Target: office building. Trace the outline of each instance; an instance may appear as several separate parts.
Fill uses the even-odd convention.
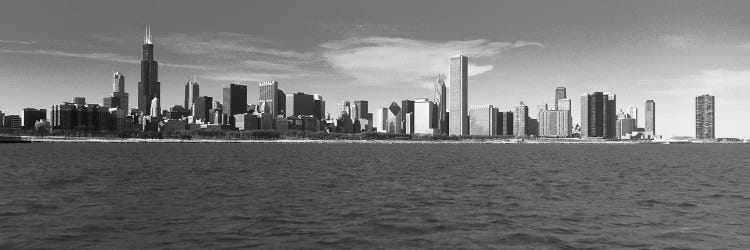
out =
[[[260,105],[264,102],[266,104],[272,117],[276,117],[283,114],[281,112],[286,108],[280,106],[285,106],[286,100],[285,95],[283,91],[279,90],[277,81],[268,81],[259,83],[259,100],[258,104]],[[282,98],[284,103],[282,105]]]
[[[354,114],[354,119],[371,119],[369,112],[368,105],[368,101],[364,100],[355,100],[354,103],[356,108]]]
[[[5,115],[1,110],[0,112],[0,128],[4,127],[4,119]]]
[[[559,104],[559,100],[566,99],[567,99],[566,90],[566,88],[561,86],[560,86],[556,88],[555,99],[555,108],[556,110],[560,109]]]
[[[708,140],[715,139],[715,97],[710,95],[704,95],[696,97],[695,111],[696,115],[695,121],[696,139],[703,140]]]
[[[105,97],[103,101],[103,106],[109,108],[114,108],[118,111],[117,115],[122,117],[127,115],[129,110],[129,95],[125,91],[125,78],[124,74],[117,72],[113,72],[113,91],[111,97]]]
[[[450,100],[449,124],[450,134],[457,135],[469,135],[468,102],[468,58],[462,55],[458,55],[450,58],[449,64]]]
[[[539,130],[538,135],[541,137],[549,137],[564,138],[572,136],[572,123],[571,114],[570,110],[544,110],[539,113],[538,121],[539,125]]]
[[[191,109],[193,103],[195,98],[200,96],[200,87],[198,83],[194,80],[192,81],[188,80],[184,87],[184,105],[183,107],[189,110]]]
[[[25,108],[24,108],[22,113],[23,117],[22,116],[23,123],[22,128],[25,129],[33,129],[36,121],[43,120],[47,119],[46,118],[47,112],[45,109]]]
[[[322,95],[318,94],[313,94],[313,116],[319,119],[325,119],[325,102],[323,99]]]
[[[227,84],[223,89],[223,102],[222,107],[224,116],[228,118],[226,121],[228,125],[234,127],[234,115],[239,114],[246,113],[247,103],[247,86],[240,84]]]
[[[637,124],[636,120],[630,113],[631,110],[629,106],[628,113],[623,112],[625,111],[620,110],[616,124],[616,138],[621,139],[631,139],[630,136],[637,128]]]
[[[375,113],[373,126],[376,130],[376,132],[380,132],[383,133],[387,132],[388,116],[389,111],[388,108],[378,108]]]
[[[523,137],[531,134],[528,132],[530,131],[529,124],[528,107],[522,101],[519,105],[515,106],[515,109],[513,113],[514,117],[513,130],[515,137]]]
[[[498,109],[491,105],[472,105],[469,111],[470,127],[470,135],[479,135],[492,136],[497,135],[497,119]]]
[[[556,101],[556,110],[566,110],[571,111],[572,107],[571,99],[560,99]]]
[[[401,113],[402,109],[395,101],[391,103],[388,109],[388,113],[387,118],[388,119],[386,132],[392,134],[400,134],[404,133],[403,127],[401,119]]]
[[[213,110],[212,105],[213,101],[213,97],[204,96],[194,97],[192,108],[193,106],[192,113],[193,119],[197,123],[210,123],[211,118],[211,114],[210,110]]]
[[[497,117],[497,135],[508,136],[513,136],[514,134],[513,130],[514,118],[513,112],[498,112]]]
[[[614,111],[616,108],[616,95],[609,93],[595,92],[591,94],[583,94],[581,97],[581,138],[598,137],[612,139],[616,138],[616,115]]]
[[[645,131],[646,135],[650,138],[655,138],[656,134],[655,129],[655,102],[652,100],[647,100],[645,104]]]
[[[637,107],[633,106],[629,106],[627,109],[627,113],[628,117],[629,117],[635,120],[636,124],[636,128],[639,121],[639,116]]]
[[[447,91],[445,83],[439,75],[435,83],[434,90],[435,92],[434,101],[436,108],[436,113],[435,118],[437,126],[437,134],[448,134],[448,119],[446,111],[447,107]]]
[[[414,117],[413,125],[414,130],[414,134],[435,134],[437,127],[435,116],[438,114],[435,114],[435,104],[431,101],[425,98],[415,100],[413,117]]]
[[[296,92],[298,93],[286,94],[285,99],[287,100],[285,101],[286,107],[285,116],[290,117],[296,116],[300,116],[315,115],[314,106],[314,99],[313,95],[306,94],[301,92]]]
[[[146,115],[149,115],[152,109],[150,105],[155,97],[160,99],[160,83],[158,80],[158,62],[154,60],[154,47],[152,40],[150,28],[147,28],[143,43],[143,47],[141,65],[141,80],[138,85],[138,110]]]
[[[402,100],[400,108],[401,108],[401,111],[399,115],[401,116],[400,118],[402,122],[402,131],[406,132],[408,127],[413,127],[413,123],[410,123],[414,120],[409,120],[409,122],[406,118],[406,115],[413,113],[414,109],[414,100],[410,100],[406,99],[408,100]]]
[[[4,127],[12,129],[21,129],[23,124],[22,125],[22,120],[20,116],[18,115],[5,115],[3,123]]]
[[[158,97],[154,97],[154,98],[151,103],[150,106],[151,107],[150,116],[154,118],[161,118],[161,113],[162,113],[160,104],[160,100]]]
[[[74,104],[81,105],[85,105],[86,103],[85,97],[73,97],[72,99],[72,103]]]

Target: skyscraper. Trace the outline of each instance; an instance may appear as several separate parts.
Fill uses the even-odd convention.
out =
[[[247,105],[247,86],[240,84],[227,84],[223,89],[223,111],[227,119],[229,125],[234,126],[234,115],[246,113]]]
[[[528,107],[522,101],[519,105],[515,106],[515,112],[513,112],[514,117],[513,119],[514,123],[513,124],[513,128],[514,136],[519,137],[523,137],[529,134],[529,129],[527,125],[529,124]]]
[[[185,85],[185,94],[184,105],[183,107],[187,110],[191,110],[192,105],[194,102],[194,98],[200,96],[200,90],[197,81],[188,79],[187,83]]]
[[[103,107],[113,108],[117,108],[119,116],[123,116],[127,115],[128,111],[128,106],[129,98],[128,93],[125,92],[125,79],[124,75],[118,72],[113,72],[113,94],[109,97],[105,97],[103,103]]]
[[[287,108],[285,116],[290,117],[290,116],[309,115],[314,115],[314,100],[313,95],[306,94],[301,92],[296,92],[298,93],[286,94],[286,104]]]
[[[612,139],[616,137],[616,95],[609,93],[595,92],[591,94],[583,94],[581,97],[581,137],[599,137]]]
[[[447,134],[448,120],[446,111],[447,99],[446,85],[440,76],[436,80],[434,89],[435,91],[435,96],[433,101],[436,105],[437,110],[435,120],[436,118],[437,132],[439,134]]]
[[[319,119],[325,119],[325,102],[323,99],[322,95],[318,94],[313,94],[313,116],[314,116]]]
[[[567,98],[566,93],[566,88],[561,86],[560,86],[556,88],[555,101],[555,108],[556,110],[559,109],[559,105],[558,101],[562,99],[566,99]]]
[[[481,135],[492,136],[497,135],[497,119],[498,109],[490,105],[473,105],[469,111],[470,127],[470,135]]]
[[[377,132],[379,132],[383,133],[387,132],[388,120],[388,115],[389,111],[388,108],[377,108],[374,117],[374,122],[373,126],[375,127]]]
[[[414,109],[414,103],[416,103],[412,100],[407,100],[409,99],[405,100],[402,100],[401,112],[399,113],[402,124],[402,131],[406,132],[410,132],[409,128],[413,128],[413,119],[409,120],[408,121],[407,116],[409,116],[413,115]]]
[[[149,115],[151,110],[151,103],[154,98],[160,98],[160,83],[158,80],[158,62],[154,60],[154,46],[152,42],[150,27],[147,27],[146,34],[144,38],[143,51],[141,63],[141,80],[138,85],[138,110],[144,114]]]
[[[403,127],[400,114],[401,114],[401,108],[395,101],[391,103],[388,109],[387,122],[387,127],[386,132],[392,134],[400,134],[404,133]]]
[[[630,118],[634,119],[636,127],[638,126],[639,116],[637,107],[633,106],[629,106],[627,109],[627,114]]]
[[[415,100],[414,107],[413,115],[414,119],[414,134],[434,134],[437,128],[434,117],[436,115],[435,112],[434,103],[425,98]]]
[[[623,112],[625,111],[620,110],[616,123],[616,138],[621,139],[630,139],[629,135],[636,130],[637,126],[636,120],[628,113]]]
[[[46,119],[47,112],[45,109],[25,108],[24,108],[22,113],[23,117],[22,116],[23,123],[22,127],[25,129],[33,129],[36,121],[42,120]]]
[[[268,107],[270,114],[271,112],[272,117],[276,117],[278,114],[278,109],[277,105],[279,104],[278,87],[278,81],[268,81],[266,82],[259,82],[259,98],[258,105],[262,105],[264,103]]]
[[[514,135],[513,128],[514,121],[513,112],[498,112],[497,117],[498,122],[496,123],[497,125],[497,135],[509,136],[513,136]]]
[[[656,134],[655,131],[655,102],[652,100],[647,100],[645,106],[645,128],[646,134],[652,138],[654,138]]]
[[[210,111],[212,108],[213,98],[206,96],[200,96],[193,99],[193,103],[192,108],[193,106],[192,115],[194,120],[200,120],[204,122],[204,123],[208,123],[211,119],[210,115]]]
[[[459,135],[469,135],[468,104],[468,58],[462,55],[458,55],[450,58],[449,74],[450,90],[450,103],[449,124],[450,134]]]
[[[158,97],[154,97],[150,104],[151,108],[150,113],[149,111],[150,116],[157,118],[161,118],[161,113],[160,100]]]
[[[696,120],[696,139],[715,139],[715,97],[710,95],[702,95],[697,97],[696,98],[696,104],[695,108],[696,116],[695,122]]]

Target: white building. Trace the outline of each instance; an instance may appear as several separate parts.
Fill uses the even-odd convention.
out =
[[[414,134],[434,134],[437,127],[435,114],[436,108],[434,103],[425,98],[415,100],[414,109]]]

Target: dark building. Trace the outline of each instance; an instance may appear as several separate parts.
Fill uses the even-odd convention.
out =
[[[201,120],[207,123],[211,120],[211,114],[210,110],[212,110],[213,101],[212,97],[204,96],[200,96],[193,99],[193,111],[192,115],[194,120]]]
[[[497,119],[497,135],[510,136],[514,136],[513,129],[514,117],[512,112],[498,112]]]
[[[144,39],[142,59],[141,62],[141,80],[138,85],[138,110],[146,115],[150,115],[152,99],[156,98],[161,99],[160,94],[160,83],[158,80],[158,62],[154,60],[154,45],[152,44],[150,28],[147,28],[147,33]]]
[[[246,113],[247,103],[247,86],[239,84],[227,84],[223,89],[223,108],[224,116],[227,117],[228,125],[234,126],[234,115]]]
[[[368,113],[370,116],[368,108],[368,101],[364,100],[356,100],[355,99],[354,104],[355,109],[353,111],[353,117],[355,120],[360,119],[368,119]],[[413,108],[413,101],[412,103],[412,110]]]
[[[538,119],[531,119],[530,117],[529,122],[529,123],[527,127],[528,135],[533,136],[539,136],[539,124]]]
[[[695,123],[696,133],[696,139],[715,139],[715,97],[710,95],[703,95],[696,97],[695,113],[696,113]]]
[[[68,130],[76,129],[91,130],[108,130],[117,129],[118,126],[116,117],[109,112],[108,108],[94,104],[82,105],[67,102],[59,105],[54,105],[50,107],[48,118],[53,129]]]
[[[22,128],[22,120],[20,116],[18,115],[5,115],[3,123],[4,127],[14,129],[18,129]]]
[[[655,102],[652,100],[647,100],[645,106],[645,131],[648,135],[652,136],[652,138],[656,136],[655,129]]]
[[[413,128],[413,120],[414,119],[410,120],[411,124],[407,124],[407,115],[414,112],[414,101],[412,100],[402,100],[401,111],[399,114],[401,120],[400,120],[402,124],[401,127],[401,131],[402,131],[406,132],[409,127]]]
[[[277,89],[276,95],[277,95],[278,104],[274,107],[276,107],[276,116],[280,115],[283,117],[287,117],[286,112],[287,108],[286,103],[286,95],[284,91],[280,89]]]
[[[286,110],[286,116],[290,117],[295,116],[303,116],[314,115],[314,100],[313,95],[305,94],[301,92],[291,94],[287,94],[285,99],[286,99],[285,105],[287,109]]]
[[[322,96],[318,94],[314,94],[313,97],[313,116],[319,119],[325,119],[325,101],[324,101]]]
[[[23,126],[22,124],[23,129],[33,129],[36,121],[42,120],[46,119],[46,110],[44,109],[24,108],[23,111]]]
[[[582,95],[581,100],[581,137],[599,137],[611,139],[616,137],[616,96],[610,93],[594,92],[595,93]]]
[[[559,109],[558,104],[559,100],[563,99],[567,99],[566,92],[566,88],[561,86],[556,88],[555,101],[555,110],[557,110]]]

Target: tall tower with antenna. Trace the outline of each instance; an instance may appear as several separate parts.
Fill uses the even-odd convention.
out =
[[[138,110],[145,115],[150,115],[151,109],[151,103],[154,98],[160,98],[160,83],[158,80],[158,62],[154,60],[154,44],[153,46],[150,27],[147,27],[143,42],[143,50],[141,64],[141,80],[138,84]]]

